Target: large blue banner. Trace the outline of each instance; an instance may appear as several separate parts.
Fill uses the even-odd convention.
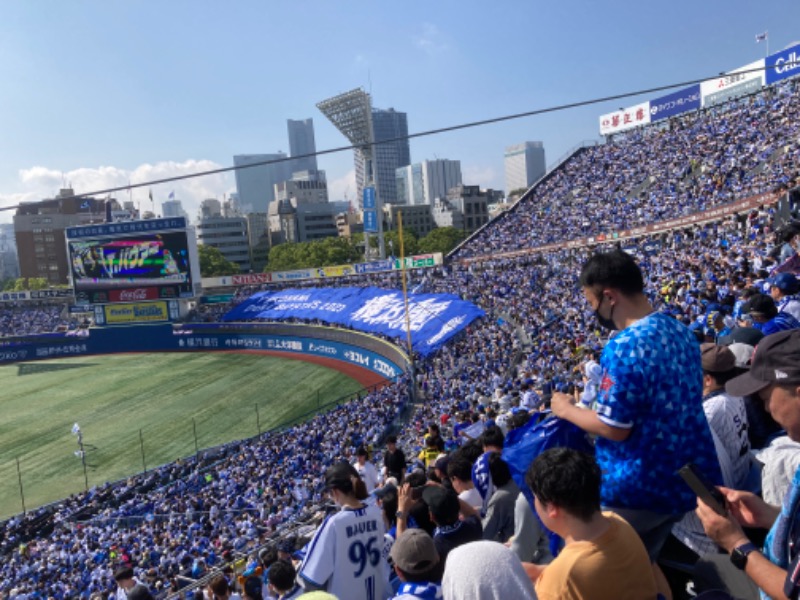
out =
[[[281,320],[294,318],[311,319],[348,326],[358,330],[381,334],[406,341],[406,316],[403,295],[398,291],[390,291],[372,288],[291,289],[275,292],[262,292],[254,295],[230,311],[223,317],[223,321],[239,321],[255,319]],[[428,355],[465,328],[476,318],[485,316],[484,311],[473,304],[450,294],[408,294],[409,316],[413,349],[423,355]]]
[[[650,101],[651,122],[653,122],[664,119],[693,110],[699,109],[701,104],[701,96],[700,83],[689,87]]]
[[[781,80],[800,74],[800,44],[771,55],[766,58],[766,84],[769,85]]]

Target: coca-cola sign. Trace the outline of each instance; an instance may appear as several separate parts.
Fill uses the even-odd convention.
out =
[[[109,293],[111,302],[137,302],[158,299],[158,292],[157,288],[149,287],[141,287],[139,288],[130,288],[119,290],[110,290]]]

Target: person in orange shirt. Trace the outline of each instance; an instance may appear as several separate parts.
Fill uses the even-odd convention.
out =
[[[568,448],[553,448],[542,453],[534,461],[526,474],[526,480],[535,497],[535,508],[544,525],[564,539],[565,547],[549,566],[523,563],[527,573],[534,583],[538,600],[638,600],[657,597],[658,592],[646,548],[636,532],[625,520],[613,513],[600,511],[600,492],[601,472],[593,456]]]

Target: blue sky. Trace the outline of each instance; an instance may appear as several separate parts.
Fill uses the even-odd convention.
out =
[[[346,145],[346,141],[315,107],[316,102],[359,86],[371,92],[374,106],[407,111],[410,130],[414,132],[703,77],[743,65],[764,56],[765,44],[755,44],[754,35],[768,29],[771,53],[800,39],[800,4],[795,0],[728,0],[649,2],[571,0],[391,2],[384,1],[156,0],[3,0],[0,9],[0,207],[54,195],[64,178],[80,192],[232,164],[233,154],[288,151],[285,119],[314,117],[318,150]],[[543,140],[549,164],[582,141],[598,137],[598,115],[648,98],[643,97],[414,140],[411,144],[412,161],[437,158],[461,159],[465,183],[503,189],[503,147],[526,140]],[[173,190],[193,218],[200,200],[235,191],[233,176],[216,176],[152,189],[158,203]],[[352,152],[320,157],[319,166],[327,170],[332,200],[354,195]],[[147,189],[133,192],[132,199],[148,209]],[[0,213],[0,221],[10,221],[10,213]]]

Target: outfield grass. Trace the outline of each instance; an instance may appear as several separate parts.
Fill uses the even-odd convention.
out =
[[[80,459],[74,455],[78,439],[70,433],[74,422],[78,422],[83,432],[90,486],[121,478],[142,471],[141,429],[148,469],[195,453],[195,425],[199,449],[257,435],[256,403],[262,432],[285,423],[330,401],[361,389],[358,382],[336,371],[308,363],[262,355],[229,353],[152,353],[61,359],[0,366],[0,519],[22,511],[16,462],[19,458],[26,507],[30,509],[84,490],[84,475]]]

